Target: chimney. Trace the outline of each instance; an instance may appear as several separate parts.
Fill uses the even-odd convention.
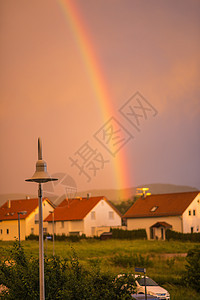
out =
[[[91,193],[87,193],[87,199],[88,201],[91,196]]]
[[[11,207],[11,200],[8,200],[7,203],[7,208],[10,209]]]

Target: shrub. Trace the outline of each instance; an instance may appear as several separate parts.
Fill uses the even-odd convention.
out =
[[[188,241],[195,242],[200,242],[200,233],[184,233],[173,231],[169,229],[167,229],[166,232],[166,239],[168,240],[172,239],[173,240]]]
[[[132,230],[128,230],[118,229],[113,228],[112,230],[111,228],[112,234],[112,238],[117,239],[147,239],[147,237],[146,230],[144,229]]]
[[[140,255],[134,254],[136,255],[126,255],[118,254],[110,258],[111,263],[115,265],[115,266],[128,267],[137,267],[139,266],[144,267],[148,267],[152,265],[152,261],[149,258],[149,256],[145,257],[139,254]]]
[[[84,234],[80,236],[78,235],[67,235],[63,234],[61,235],[57,235],[55,234],[54,236],[55,240],[59,241],[63,241],[78,242],[82,239],[86,239],[86,236]],[[25,238],[27,239],[25,240],[39,240],[39,236],[38,235],[31,234]],[[44,237],[44,241],[45,240],[47,236],[52,237],[53,239],[53,235],[51,234],[44,234],[43,239]]]
[[[39,236],[37,235],[31,234],[24,239],[28,240],[39,240]]]
[[[183,277],[183,278],[187,285],[191,287],[197,291],[198,292],[200,292],[200,249],[197,248],[189,250],[186,259],[187,262],[186,267],[186,271]]]
[[[91,270],[87,270],[82,267],[74,250],[72,248],[72,254],[70,260],[68,261],[55,256],[48,259],[45,257],[44,265],[45,287],[45,299],[48,300],[53,299],[64,300],[89,299],[87,300],[106,299],[132,299],[131,296],[135,289],[135,284],[133,279],[127,275],[116,279],[109,274],[105,274],[100,271],[99,264],[94,265]],[[16,241],[10,254],[8,259],[0,262],[0,282],[7,287],[7,291],[1,293],[2,299],[25,299],[29,300],[39,299],[39,264],[38,259],[31,257],[28,258],[24,253],[23,247],[19,248],[18,242]]]
[[[167,265],[170,269],[174,266],[175,262],[175,258],[170,258],[172,259],[167,259],[166,262]]]

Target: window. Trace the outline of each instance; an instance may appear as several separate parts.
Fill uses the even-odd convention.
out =
[[[31,228],[31,234],[34,234],[34,228]]]
[[[9,229],[6,230],[7,234],[9,234]]]
[[[157,210],[158,206],[153,206],[155,207],[152,207],[150,211],[153,212],[155,212]]]
[[[158,285],[155,281],[150,278],[146,278],[146,285],[149,286],[158,286]],[[138,278],[137,281],[139,284],[139,285],[144,286],[145,286],[145,283],[144,278]]]
[[[193,227],[191,227],[191,233],[193,233],[194,229],[193,231]]]
[[[45,226],[43,229],[43,233],[47,233],[47,228]]]
[[[95,234],[95,227],[91,227],[91,235],[94,236]]]
[[[191,210],[189,210],[188,213],[189,217],[191,214]]]
[[[35,214],[35,224],[38,224],[39,222],[39,214]]]
[[[113,211],[109,211],[109,219],[112,220],[114,219],[114,212]]]
[[[199,230],[199,225],[197,225],[197,233]]]
[[[193,216],[197,215],[196,214],[195,208],[193,211]]]
[[[0,233],[1,235],[3,232],[1,228]]]
[[[95,211],[92,211],[91,214],[91,219],[94,220],[96,219],[96,215]]]
[[[61,228],[64,228],[64,221],[61,221]]]

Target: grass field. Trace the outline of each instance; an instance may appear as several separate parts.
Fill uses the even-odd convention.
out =
[[[200,300],[200,295],[191,289],[184,287],[181,281],[181,278],[185,270],[186,258],[186,254],[189,250],[200,246],[198,243],[171,241],[164,241],[128,240],[112,240],[102,241],[94,239],[90,239],[86,240],[82,240],[76,243],[60,241],[55,241],[55,254],[64,258],[69,258],[72,254],[72,247],[76,252],[81,264],[87,268],[89,268],[95,264],[99,264],[103,272],[109,272],[115,275],[122,273],[134,273],[134,265],[135,259],[138,259],[138,267],[144,267],[146,263],[147,272],[147,276],[151,277],[164,287],[170,292],[172,300],[188,300],[195,299]],[[27,255],[38,256],[38,241],[23,241],[22,244]],[[8,250],[12,248],[13,242],[0,242],[0,256],[5,257]],[[52,241],[44,241],[44,251],[47,256],[52,256],[53,246]]]

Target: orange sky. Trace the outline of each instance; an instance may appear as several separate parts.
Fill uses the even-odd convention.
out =
[[[199,173],[200,162],[199,158],[200,148],[199,130],[200,126],[199,114],[200,110],[199,92],[200,48],[200,2],[195,0],[165,1],[150,0],[146,1],[140,0],[95,0],[73,1],[79,13],[99,66],[110,96],[108,106],[112,108],[107,113],[110,117],[114,117],[134,138],[129,141],[113,156],[94,138],[94,134],[104,125],[106,112],[100,105],[89,77],[81,50],[78,46],[73,32],[60,1],[50,0],[36,0],[32,1],[20,0],[1,0],[0,5],[0,78],[1,82],[0,97],[0,136],[1,140],[0,153],[1,170],[0,175],[0,193],[36,193],[36,185],[25,183],[24,179],[33,175],[37,158],[37,137],[41,136],[43,144],[43,155],[48,164],[48,169],[51,174],[58,172],[69,174],[75,181],[79,190],[88,190],[96,188],[122,188],[151,183],[170,183],[188,185],[200,188]],[[146,120],[142,121],[141,132],[137,131],[120,113],[119,109],[138,90],[159,113],[154,117],[150,114]],[[95,175],[90,173],[91,177],[90,183],[84,174],[79,175],[79,169],[72,165],[69,157],[75,158],[75,153],[86,141],[108,161]],[[123,169],[121,179],[115,172],[120,172],[119,165]]]

